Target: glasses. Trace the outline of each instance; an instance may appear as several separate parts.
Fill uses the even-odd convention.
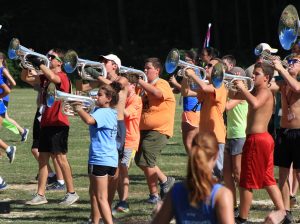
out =
[[[289,59],[288,62],[289,65],[294,65],[296,63],[300,63],[300,60],[298,59]]]
[[[51,54],[47,54],[47,57],[51,60],[55,59],[60,62],[62,63],[62,60],[57,56]]]

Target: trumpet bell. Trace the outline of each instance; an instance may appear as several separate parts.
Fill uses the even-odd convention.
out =
[[[50,107],[54,104],[55,100],[55,98],[56,88],[54,83],[50,83],[47,89],[46,101],[46,105],[49,107]]]
[[[67,52],[64,57],[64,70],[68,73],[70,73],[74,72],[77,67],[78,60],[78,56],[77,54],[74,50],[71,50],[67,51]]]
[[[282,47],[286,50],[290,50],[295,42],[296,42],[299,32],[299,17],[296,8],[292,5],[288,5],[283,11],[280,18],[279,23],[278,30],[279,40]]]
[[[10,42],[8,50],[8,57],[13,60],[14,59],[18,58],[18,56],[16,52],[18,49],[19,51],[20,45],[20,43],[19,39],[15,38],[13,38]]]
[[[167,57],[166,60],[165,64],[165,68],[167,72],[168,73],[170,74],[174,72],[178,66],[178,65],[180,58],[180,54],[178,50],[178,49],[173,48],[175,49],[173,49],[169,52]]]
[[[221,63],[217,63],[216,66],[215,64],[212,70],[211,77],[211,81],[214,87],[216,88],[220,88],[223,82],[224,76],[224,69],[222,64]]]

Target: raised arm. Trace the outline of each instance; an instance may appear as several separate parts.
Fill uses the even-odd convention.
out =
[[[236,106],[241,102],[242,102],[242,100],[234,99],[230,99],[226,102],[226,106],[225,107],[226,111],[228,111],[232,109]]]
[[[40,83],[40,80],[35,70],[22,69],[21,74],[21,80],[27,83],[32,86],[34,86]]]
[[[199,85],[200,92],[201,91],[208,93],[214,93],[215,91],[215,89],[212,84],[208,84],[204,81],[199,78],[196,74],[193,69],[192,69],[189,68],[185,70],[185,75],[190,78],[198,85]]]
[[[149,93],[153,94],[156,98],[161,99],[163,98],[163,94],[161,90],[150,84],[141,79],[140,78],[138,82],[142,88],[148,93]]]
[[[16,83],[14,79],[11,75],[8,69],[4,68],[3,70],[3,74],[7,79],[8,80],[10,85],[12,86],[16,86]]]
[[[194,91],[190,89],[189,81],[188,78],[184,77],[181,83],[181,92],[182,96],[197,96],[197,92]]]

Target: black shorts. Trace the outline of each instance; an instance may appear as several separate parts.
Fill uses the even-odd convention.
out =
[[[106,166],[98,165],[88,164],[88,173],[89,175],[93,175],[98,177],[102,177],[107,175],[113,177],[115,175],[117,168],[115,167]]]
[[[39,152],[60,153],[66,154],[68,150],[68,144],[69,126],[51,126],[47,127],[42,127],[40,130],[39,148]]]
[[[293,164],[293,168],[296,169],[300,169],[300,152],[299,148],[300,142],[300,129],[289,129],[281,128],[277,136],[276,140],[276,144],[274,152],[274,165],[279,166],[279,167],[290,168],[291,164],[292,162]]]
[[[39,144],[40,132],[40,122],[37,118],[41,116],[40,110],[39,112],[39,108],[38,108],[35,115],[33,123],[33,140],[31,149],[32,148],[39,148]]]

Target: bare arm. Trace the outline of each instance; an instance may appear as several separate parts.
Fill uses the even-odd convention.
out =
[[[198,85],[199,85],[200,92],[201,91],[208,93],[214,93],[215,91],[215,89],[212,84],[208,84],[203,80],[200,79],[192,69],[186,69],[185,74],[186,76],[190,78]]]
[[[226,110],[227,111],[228,111],[232,109],[240,103],[242,102],[242,100],[234,99],[229,99],[226,103],[226,108],[225,106]]]
[[[40,81],[39,77],[35,74],[36,75],[30,74],[33,72],[37,73],[33,70],[34,71],[31,71],[27,69],[22,69],[21,74],[21,80],[31,85],[32,86],[36,85],[40,83]]]
[[[157,214],[155,216],[151,223],[152,224],[158,224],[156,223],[165,224],[169,224],[171,220],[174,216],[173,212],[172,205],[171,191],[170,190],[166,196],[165,200],[163,202],[162,206],[159,210]]]
[[[96,124],[96,120],[88,113],[82,109],[81,105],[77,105],[79,104],[77,103],[72,104],[77,106],[73,106],[75,107],[75,110],[83,121],[85,123],[89,125],[94,125]]]
[[[278,72],[284,79],[286,81],[287,85],[289,85],[294,92],[300,92],[300,83],[294,78],[290,75],[288,71],[284,68],[279,60],[273,60],[274,66],[274,67]]]
[[[11,86],[16,86],[16,83],[14,79],[11,75],[8,69],[4,68],[3,71],[4,76],[6,77],[9,82]]]
[[[59,76],[57,75],[47,67],[43,64],[42,65],[41,63],[40,68],[45,76],[49,81],[54,83],[55,84],[60,84],[61,82],[61,80]]]
[[[184,77],[181,84],[182,84],[181,87],[181,92],[182,96],[197,96],[197,92],[194,91],[190,89],[189,81],[188,79]]]
[[[161,99],[163,98],[163,94],[161,90],[148,83],[141,79],[140,78],[138,82],[142,88],[148,93],[149,93],[153,94],[156,98]]]
[[[233,197],[231,192],[227,188],[223,187],[219,189],[219,190],[216,194],[215,203],[216,213],[218,221],[218,223],[223,224],[221,223],[232,224],[234,223],[233,206]]]

